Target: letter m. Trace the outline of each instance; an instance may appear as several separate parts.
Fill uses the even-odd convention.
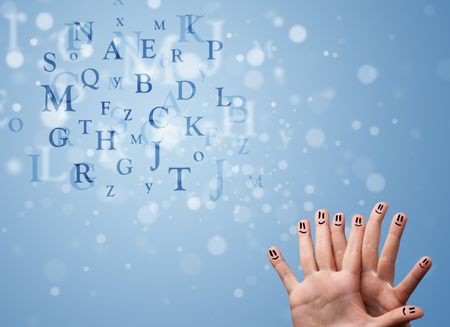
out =
[[[45,90],[46,91],[45,100],[45,106],[42,111],[51,111],[48,105],[50,104],[48,102],[49,98],[55,110],[57,112],[62,103],[65,97],[65,103],[66,111],[75,111],[72,106],[72,87],[75,85],[68,85],[65,89],[63,94],[60,98],[57,92],[58,91],[53,91],[53,89],[48,85],[41,85]]]
[[[165,30],[165,20],[163,20],[159,22],[156,20],[154,20],[154,30]]]
[[[137,144],[135,143],[142,144],[142,134],[138,134],[140,135],[136,138],[134,134],[131,134],[131,144]]]
[[[252,175],[248,175],[248,181],[247,185],[250,187],[262,187],[262,175],[259,175],[258,177],[254,179]]]

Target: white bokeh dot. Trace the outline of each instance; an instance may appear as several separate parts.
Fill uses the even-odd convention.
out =
[[[284,19],[282,17],[278,16],[274,17],[273,21],[273,25],[276,27],[282,27],[284,23]]]
[[[308,130],[305,137],[307,144],[311,147],[317,148],[323,145],[325,141],[325,134],[322,129],[317,128],[313,128]]]
[[[371,84],[377,79],[379,74],[377,69],[374,66],[367,64],[360,66],[357,73],[357,76],[360,82],[366,85]]]
[[[46,12],[42,12],[37,15],[35,22],[37,27],[41,30],[45,31],[50,29],[53,25],[53,19],[52,15]]]
[[[6,62],[8,66],[14,69],[20,68],[23,65],[24,59],[23,53],[18,50],[12,50],[8,52],[6,56]]]
[[[233,292],[234,297],[240,299],[238,298],[242,298],[244,294],[244,291],[240,288],[236,288]]]
[[[284,232],[280,234],[280,240],[284,242],[288,240],[289,238],[289,234]]]
[[[292,42],[297,43],[301,43],[305,41],[307,37],[307,32],[305,28],[303,26],[299,25],[295,25],[291,27],[289,31],[289,37]]]
[[[264,189],[261,187],[256,187],[252,189],[252,195],[255,199],[259,199],[263,197],[264,195]]]
[[[215,256],[219,256],[225,253],[227,249],[227,244],[225,240],[222,236],[216,235],[212,237],[211,237],[208,242],[207,247],[209,253]]]
[[[306,186],[305,184],[304,191],[307,194],[313,194],[315,189],[314,187],[315,186],[311,184],[307,184]]]
[[[355,121],[352,121],[352,127],[354,130],[358,130],[361,129],[362,125],[361,121],[357,120],[353,120]]]
[[[52,296],[56,297],[60,295],[60,288],[55,286],[53,287],[51,287],[50,292],[51,296]]]
[[[262,212],[267,214],[271,212],[272,210],[272,206],[268,203],[266,203],[262,205]]]
[[[141,207],[138,211],[137,215],[138,219],[141,224],[147,225],[151,224],[155,222],[159,214],[159,206],[157,202],[151,201],[150,203]]]
[[[82,44],[80,52],[82,57],[87,58],[91,57],[94,51],[94,49],[92,45],[90,44]]]
[[[265,57],[263,50],[262,50],[259,48],[253,48],[247,52],[246,58],[249,65],[254,66],[259,66],[263,64]]]
[[[304,203],[304,210],[310,212],[314,209],[313,203],[311,201],[307,201],[305,202]]]
[[[270,138],[269,134],[265,132],[262,132],[259,136],[259,140],[264,143],[267,142]]]
[[[368,176],[366,180],[366,185],[369,191],[373,192],[374,193],[378,193],[382,191],[385,187],[385,180],[384,176],[378,173],[373,173]]]
[[[201,202],[199,198],[194,196],[191,196],[187,201],[187,205],[190,210],[198,210],[201,206]]]
[[[104,244],[106,241],[106,236],[103,234],[98,234],[96,237],[96,242],[99,244]]]
[[[148,0],[147,3],[148,7],[152,9],[158,9],[161,5],[161,0]]]
[[[14,175],[20,173],[22,170],[22,163],[19,159],[13,158],[9,160],[8,160],[6,164],[6,168],[9,173]]]
[[[379,127],[375,126],[371,126],[369,130],[369,132],[372,136],[376,136],[379,135],[380,130]]]
[[[25,201],[24,206],[26,209],[31,210],[34,206],[34,202],[30,200],[26,200],[28,201]]]
[[[281,170],[286,170],[288,167],[288,161],[284,160],[280,160],[278,163],[278,168]]]
[[[16,113],[21,111],[22,107],[20,103],[13,103],[12,108],[13,111],[16,112]]]

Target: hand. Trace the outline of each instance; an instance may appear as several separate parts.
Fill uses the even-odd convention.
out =
[[[407,215],[401,212],[395,214],[391,223],[388,236],[386,240],[380,257],[378,257],[378,249],[380,238],[380,232],[382,221],[388,208],[388,204],[384,202],[379,202],[373,208],[367,225],[363,241],[362,256],[361,293],[368,312],[373,316],[379,316],[393,309],[404,305],[421,280],[430,268],[432,264],[431,258],[426,256],[420,259],[401,283],[394,287],[393,283],[395,271],[395,263],[399,248],[401,237],[407,222]]]
[[[288,293],[294,327],[323,326],[393,326],[419,318],[424,314],[421,308],[414,306],[408,306],[397,308],[378,317],[372,317],[367,311],[360,293],[361,256],[364,233],[364,216],[356,215],[352,218],[351,235],[341,254],[340,264],[336,263],[329,223],[329,213],[324,210],[318,210],[316,214],[316,251],[314,252],[310,229],[309,220],[301,220],[298,225],[298,234],[300,246],[300,260],[305,279],[300,283],[284,259],[280,251],[275,247],[271,247],[268,252],[269,259],[282,280]]]

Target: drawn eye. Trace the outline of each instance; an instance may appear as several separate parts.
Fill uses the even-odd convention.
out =
[[[317,222],[321,225],[325,223],[325,212],[321,211],[318,211],[318,220],[322,220],[323,221],[319,221]]]
[[[273,249],[269,250],[269,254],[273,260],[275,260],[279,258],[278,254],[277,254],[276,250],[271,250]]]
[[[384,205],[380,203],[375,210],[376,213],[381,214],[384,207]]]
[[[395,224],[398,226],[402,226],[401,222],[402,223],[404,219],[404,216],[400,214],[398,214],[396,218]]]
[[[304,222],[300,222],[299,225],[299,232],[303,234],[307,233],[306,228],[306,223]]]
[[[419,264],[419,265],[421,268],[425,268],[428,264],[430,262],[428,258],[424,258]]]
[[[407,315],[408,314],[406,313],[413,314],[417,311],[415,311],[415,307],[407,307],[409,308],[403,307],[403,315]]]

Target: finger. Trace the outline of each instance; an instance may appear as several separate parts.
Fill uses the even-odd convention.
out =
[[[363,215],[357,214],[352,217],[351,230],[349,240],[344,254],[342,266],[342,270],[348,271],[358,276],[358,278],[361,270],[361,258],[362,244],[364,233],[364,228],[365,228]]]
[[[385,280],[391,283],[393,282],[395,271],[395,264],[400,244],[401,236],[403,232],[407,222],[407,218],[406,214],[402,213],[397,213],[394,217],[391,223],[388,235],[386,240],[379,260],[377,269],[378,275],[381,279]]]
[[[310,223],[308,219],[304,219],[299,222],[298,225],[299,250],[301,267],[305,277],[310,274],[318,270],[314,253],[314,249],[312,240],[311,235],[310,227]]]
[[[323,209],[316,211],[315,216],[316,230],[315,234],[316,234],[315,242],[316,248],[315,255],[316,253],[316,260],[319,270],[336,270],[332,246],[330,229],[329,224],[329,214],[327,210]]]
[[[422,279],[432,266],[432,260],[429,256],[425,256],[420,259],[400,284],[396,286],[394,290],[397,297],[401,303],[405,303],[418,285]]]
[[[271,246],[268,251],[268,256],[270,261],[280,277],[289,295],[298,283],[295,275],[289,266],[280,252],[277,247]]]
[[[411,321],[419,318],[423,316],[424,312],[420,307],[414,306],[403,306],[389,312],[379,317],[375,318],[376,325],[381,327],[381,326],[385,327],[390,326],[396,326],[407,323]]]
[[[388,204],[385,202],[377,202],[373,208],[366,226],[363,243],[362,252],[362,267],[363,271],[376,271],[378,262],[378,250],[380,238],[380,232],[383,219],[388,208]]]
[[[336,267],[337,271],[342,269],[342,262],[346,247],[347,242],[345,235],[345,216],[343,212],[339,212],[335,214],[331,228],[331,232],[333,251]]]

